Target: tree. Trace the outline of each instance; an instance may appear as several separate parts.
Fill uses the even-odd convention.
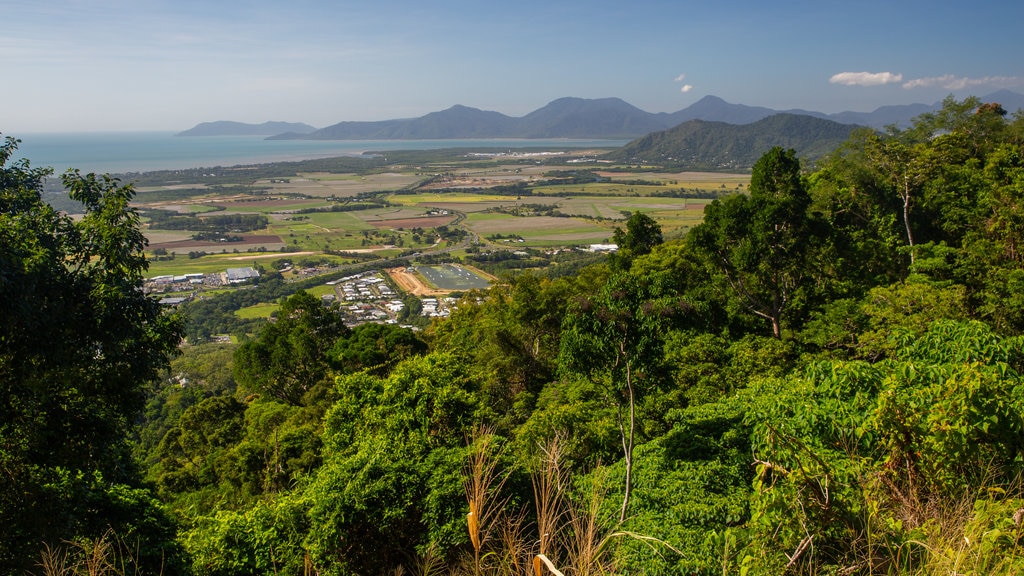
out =
[[[339,337],[350,334],[336,310],[324,306],[318,298],[302,290],[283,302],[275,322],[265,326],[257,339],[244,343],[235,353],[235,376],[239,384],[251,392],[257,392],[293,405],[302,405],[305,394],[324,381],[328,368],[328,353]]]
[[[875,135],[868,140],[866,151],[869,159],[885,183],[900,201],[907,244],[910,249],[910,259],[912,265],[915,260],[915,239],[911,219],[911,209],[919,193],[921,187],[928,177],[923,145],[914,142],[911,134],[892,129],[888,135]]]
[[[704,222],[691,230],[687,240],[704,259],[712,274],[727,286],[735,301],[752,313],[769,321],[774,337],[781,338],[784,320],[789,312],[805,297],[814,268],[809,261],[817,222],[808,213],[811,201],[800,174],[800,165],[794,151],[776,147],[765,154],[755,165],[752,173],[749,196],[741,194],[715,201],[706,208]]]
[[[633,258],[650,253],[653,248],[663,242],[661,227],[655,220],[639,211],[634,211],[627,221],[625,231],[617,227],[612,238],[618,246],[618,252],[611,260],[613,268],[628,269]]]
[[[320,573],[344,574],[394,573],[404,555],[436,546],[445,551],[467,541],[462,473],[466,452],[465,443],[478,410],[477,385],[471,380],[463,363],[448,354],[436,353],[404,360],[385,379],[363,372],[340,377],[337,382],[339,400],[324,419],[325,462],[305,488],[311,529],[307,539],[309,554]]]
[[[181,322],[140,290],[147,266],[137,212],[129,206],[135,190],[111,177],[69,171],[61,177],[72,199],[83,204],[85,213],[77,222],[41,201],[42,183],[52,171],[31,168],[27,159],[9,163],[19,141],[8,137],[0,147],[0,391],[5,401],[0,407],[0,522],[6,529],[0,544],[0,572],[20,573],[32,563],[43,542],[55,545],[80,537],[99,538],[112,527],[120,537],[148,537],[119,512],[122,492],[138,482],[125,441],[128,427],[144,405],[144,383],[155,378],[181,340]],[[150,541],[142,561],[160,561],[160,544]]]
[[[662,375],[661,366],[665,334],[674,321],[690,309],[688,305],[674,294],[658,276],[638,276],[625,271],[611,277],[593,298],[580,297],[564,318],[559,362],[563,378],[571,378],[573,374],[583,375],[604,386],[608,400],[615,406],[625,468],[624,492],[619,521],[626,519],[632,489],[633,453],[636,444],[637,404],[644,394],[655,390]]]

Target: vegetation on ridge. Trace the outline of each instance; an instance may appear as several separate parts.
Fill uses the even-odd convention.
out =
[[[645,215],[634,213],[614,236],[625,250],[603,262],[556,279],[521,273],[488,290],[468,292],[451,316],[418,333],[394,326],[345,327],[309,293],[286,297],[276,323],[263,325],[246,344],[187,346],[145,398],[138,393],[175,346],[181,329],[135,289],[141,267],[129,188],[90,176],[66,176],[91,213],[80,224],[59,216],[39,201],[38,173],[21,163],[0,170],[0,304],[0,379],[10,399],[0,433],[0,468],[9,480],[0,487],[1,513],[15,538],[0,541],[0,561],[7,572],[43,573],[63,551],[81,558],[84,543],[109,543],[111,528],[128,550],[110,556],[140,560],[114,572],[213,575],[286,574],[522,574],[552,566],[566,574],[1017,574],[1023,570],[1024,375],[1024,116],[1007,117],[999,105],[951,100],[906,130],[858,131],[808,172],[793,149],[773,148],[754,164],[749,191],[716,199],[685,237],[667,240]],[[38,523],[42,504],[61,522]],[[130,418],[145,404],[128,437]]]

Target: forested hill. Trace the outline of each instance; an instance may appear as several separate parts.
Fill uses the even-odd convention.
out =
[[[682,168],[690,170],[749,170],[761,155],[775,146],[796,150],[799,157],[810,160],[821,158],[847,139],[857,126],[797,114],[777,114],[753,123],[740,125],[692,120],[668,130],[648,134],[609,154],[607,159],[634,164],[650,164]]]

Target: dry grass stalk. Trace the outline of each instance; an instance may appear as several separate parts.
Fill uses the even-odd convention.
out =
[[[557,537],[559,533],[559,523],[563,515],[564,487],[568,475],[561,467],[562,448],[563,438],[557,434],[546,446],[542,446],[538,469],[531,477],[535,500],[538,537],[538,554],[548,558],[557,557]]]
[[[550,572],[556,576],[564,576],[564,574],[556,568],[549,558],[543,554],[539,554],[534,557],[534,576],[543,576],[543,567],[546,567]]]
[[[508,478],[508,474],[501,474],[498,469],[499,459],[497,455],[498,447],[492,429],[481,426],[475,429],[469,441],[469,460],[467,464],[464,486],[468,504],[467,525],[473,549],[473,574],[480,575],[484,568],[482,563],[487,545],[491,539],[496,526],[500,527],[499,518],[508,499],[497,497]]]
[[[132,548],[110,529],[100,537],[74,542],[66,542],[61,546],[55,547],[45,544],[38,565],[43,576],[138,576],[141,572],[138,564],[139,554],[138,548]],[[161,566],[160,574],[164,573]]]
[[[530,547],[525,536],[526,518],[526,510],[519,510],[514,516],[505,516],[499,526],[499,535],[502,555],[499,561],[499,566],[503,567],[502,574],[513,575],[522,575],[527,573],[531,555]]]
[[[47,543],[42,551],[39,566],[44,576],[69,576],[75,573],[75,566],[70,561],[68,550],[64,547],[52,547]]]
[[[602,528],[599,521],[600,508],[606,494],[603,469],[598,469],[593,475],[587,500],[583,505],[570,506],[568,510],[570,529],[567,550],[569,564],[573,567],[574,573],[579,576],[587,576],[601,569],[602,543]]]
[[[409,571],[412,576],[438,576],[443,573],[444,561],[440,555],[435,544],[430,544],[426,550],[421,554],[417,555],[413,560]],[[403,566],[399,565],[395,569],[396,576],[401,576],[405,574],[406,570]]]

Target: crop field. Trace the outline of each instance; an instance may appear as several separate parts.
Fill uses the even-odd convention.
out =
[[[358,211],[349,213],[365,222],[385,222],[395,220],[404,220],[422,217],[426,217],[427,212],[430,211],[428,207],[412,205],[397,207],[393,206],[389,207]]]
[[[465,225],[482,237],[500,234],[504,236],[517,235],[523,238],[525,245],[547,246],[562,244],[577,245],[603,242],[612,235],[612,226],[570,218],[544,216],[520,217],[503,214],[487,213],[489,214],[469,214]]]
[[[439,204],[457,204],[470,205],[491,202],[514,202],[516,198],[505,195],[490,194],[482,193],[442,192],[432,193],[405,194],[398,194],[388,197],[389,201],[397,204],[433,206]]]
[[[261,303],[251,306],[245,307],[235,311],[235,315],[243,319],[264,318],[270,318],[272,314],[281,308],[279,303]]]
[[[386,173],[367,175],[319,173],[305,173],[293,178],[260,181],[256,184],[264,186],[275,192],[299,193],[317,197],[353,197],[359,194],[378,191],[401,190],[422,181],[424,177],[414,173],[402,173],[390,172]]]

